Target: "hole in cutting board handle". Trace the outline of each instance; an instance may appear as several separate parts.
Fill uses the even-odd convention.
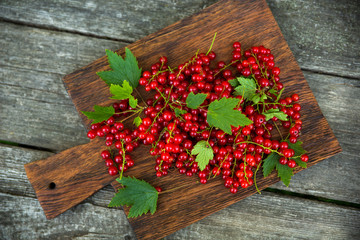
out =
[[[52,181],[49,185],[49,189],[55,189],[56,188],[56,184],[53,182]]]

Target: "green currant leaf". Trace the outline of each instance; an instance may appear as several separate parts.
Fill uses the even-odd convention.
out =
[[[280,177],[281,181],[288,187],[290,183],[291,178],[294,174],[293,173],[293,169],[291,168],[287,165],[280,164],[280,163],[278,160],[276,163],[276,168],[278,172],[278,177]]]
[[[289,159],[293,159],[297,164],[298,165],[303,168],[307,168],[307,163],[302,161],[301,162],[301,158],[291,158]]]
[[[141,75],[141,70],[138,65],[136,58],[128,48],[125,48],[125,53],[126,55],[124,59],[115,52],[109,51],[111,50],[106,50],[106,56],[107,54],[109,64],[112,70],[110,71],[105,71],[97,72],[97,74],[104,82],[110,86],[112,84],[118,85],[122,85],[123,81],[125,80],[129,81],[130,85],[134,88],[138,86]]]
[[[113,96],[112,95],[111,99],[115,99],[120,100],[129,99],[133,91],[133,89],[130,85],[128,81],[125,80],[122,85],[123,86],[112,84],[110,86],[110,91]]]
[[[177,108],[176,107],[174,111],[176,116],[177,117],[178,117],[183,114],[187,113],[185,110]]]
[[[233,93],[237,96],[240,95],[244,97],[245,100],[251,100],[253,96],[256,92],[257,87],[256,84],[255,80],[252,78],[238,77],[237,80],[238,81],[240,85],[235,88],[235,92]]]
[[[259,102],[261,99],[259,94],[254,94],[251,100],[256,104],[259,103]]]
[[[223,99],[213,101],[208,107],[207,120],[208,124],[211,126],[217,127],[229,134],[231,134],[231,126],[236,127],[249,125],[253,123],[252,121],[239,111],[234,109],[238,104],[240,100],[236,98],[221,98]]]
[[[125,187],[120,189],[119,189],[109,204],[109,207],[118,207],[122,205],[131,206],[128,216],[130,218],[137,217],[150,211],[152,215],[155,213],[157,205],[158,195],[158,191],[152,186],[148,183],[143,180],[139,180],[134,177],[124,177],[121,179],[115,179]]]
[[[232,80],[228,80],[228,81],[232,87],[236,87],[240,85],[238,80],[236,79],[230,79]]]
[[[264,95],[261,95],[260,100],[262,102],[264,102],[264,100],[268,99],[267,95],[266,94],[262,94]]]
[[[287,114],[286,114],[278,109],[270,109],[266,112],[262,114],[265,116],[266,120],[267,121],[273,118],[273,117],[277,117],[279,120],[286,121],[288,120],[288,118]]]
[[[270,154],[263,160],[263,174],[266,178],[272,172],[275,167],[277,162],[279,162],[280,156],[276,153],[274,152]]]
[[[89,119],[93,120],[92,124],[101,122],[107,120],[112,116],[115,114],[115,110],[112,106],[106,107],[95,105],[94,108],[94,112],[81,111],[82,113],[88,117],[88,119]]]
[[[298,141],[294,144],[289,142],[289,140],[287,140],[289,147],[290,148],[294,150],[295,152],[294,156],[289,159],[293,159],[297,164],[298,165],[303,168],[307,168],[307,163],[302,161],[301,160],[301,155],[305,154],[306,152],[307,151],[303,149],[302,144],[304,144],[300,141]]]
[[[201,93],[195,95],[192,91],[188,96],[186,100],[187,107],[191,108],[192,109],[197,109],[205,100],[207,96],[207,94]]]
[[[138,126],[142,123],[142,119],[138,116],[135,118],[134,119],[133,123],[134,123],[136,127],[140,127]]]
[[[136,108],[137,104],[138,104],[138,100],[136,99],[131,95],[130,94],[129,100],[129,104],[132,108]]]
[[[196,144],[191,152],[192,155],[197,155],[195,159],[196,162],[198,162],[199,169],[202,171],[204,170],[209,163],[209,161],[213,159],[214,156],[212,147],[210,145],[207,141],[202,140],[202,141],[197,142],[197,144]]]
[[[278,96],[278,94],[276,90],[274,89],[270,89],[269,92],[270,93],[276,95],[274,96]]]

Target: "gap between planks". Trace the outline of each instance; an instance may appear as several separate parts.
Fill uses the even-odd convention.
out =
[[[318,70],[311,69],[304,67],[300,67],[301,71],[304,72],[308,72],[316,74],[328,76],[337,77],[343,78],[351,80],[360,80],[360,77],[356,77],[346,76],[340,74],[336,74],[329,72],[322,71]]]
[[[2,17],[0,17],[0,22],[10,23],[12,24],[29,27],[52,31],[67,33],[88,37],[100,39],[109,40],[126,43],[129,44],[133,43],[133,41],[117,38],[102,36],[90,33],[85,33],[80,31],[63,29],[53,26],[43,25],[35,23],[31,23],[17,20],[10,19]]]
[[[23,148],[32,150],[36,150],[40,151],[53,153],[56,154],[57,152],[57,151],[47,148],[31,145],[23,144],[15,142],[14,142],[3,140],[0,139],[0,144],[8,146],[14,146]]]

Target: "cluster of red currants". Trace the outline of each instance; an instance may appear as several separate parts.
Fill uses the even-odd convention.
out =
[[[232,193],[236,193],[239,187],[246,188],[254,184],[254,177],[262,162],[270,153],[275,152],[281,156],[279,162],[293,169],[297,164],[292,158],[296,152],[289,147],[288,142],[276,140],[272,131],[276,128],[281,136],[279,128],[283,130],[288,129],[288,141],[292,143],[296,143],[302,127],[300,116],[301,105],[296,102],[300,99],[297,94],[274,101],[283,87],[279,77],[280,69],[274,65],[274,57],[269,49],[262,46],[250,48],[242,53],[240,42],[235,42],[233,46],[232,59],[228,64],[222,61],[213,63],[216,58],[215,52],[197,54],[188,61],[173,69],[168,66],[166,57],[160,57],[159,61],[151,66],[151,70],[143,72],[138,84],[145,87],[146,91],[155,91],[154,97],[145,101],[147,106],[143,108],[144,117],[140,125],[133,130],[125,129],[122,122],[135,110],[129,106],[127,99],[113,105],[116,114],[105,122],[92,125],[87,137],[92,139],[96,137],[105,137],[105,144],[110,148],[101,153],[111,176],[125,171],[135,163],[128,153],[134,150],[140,143],[151,146],[150,154],[156,156],[155,165],[156,177],[166,176],[171,168],[177,168],[180,173],[189,176],[198,175],[200,183],[205,184],[212,177],[220,175],[224,180],[224,184]],[[221,130],[208,125],[207,119],[208,105],[214,101],[223,98],[233,97],[234,88],[229,81],[241,76],[253,78],[257,86],[256,91],[268,95],[263,104],[256,104],[240,95],[236,96],[239,100],[239,104],[236,109],[245,115],[254,123],[246,126],[232,127],[231,135]],[[191,153],[193,147],[200,141],[207,141],[213,152],[214,156],[202,171],[195,157]],[[202,93],[206,94],[206,100],[196,109],[187,108],[186,100],[191,92],[195,94]],[[268,122],[262,112],[270,109],[278,109],[288,116],[287,121],[281,121],[273,116]],[[301,161],[308,162],[308,155],[301,155]]]

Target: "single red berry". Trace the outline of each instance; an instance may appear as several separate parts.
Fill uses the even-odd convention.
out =
[[[114,166],[110,166],[108,169],[108,173],[112,176],[114,176],[118,174],[118,169]]]
[[[90,130],[89,132],[88,130],[87,137],[90,139],[94,139],[97,135],[96,131],[94,130]]]
[[[309,158],[307,154],[303,154],[301,157],[301,161],[306,162],[308,162]]]
[[[294,168],[296,166],[296,162],[293,160],[289,160],[287,164],[290,168]]]

